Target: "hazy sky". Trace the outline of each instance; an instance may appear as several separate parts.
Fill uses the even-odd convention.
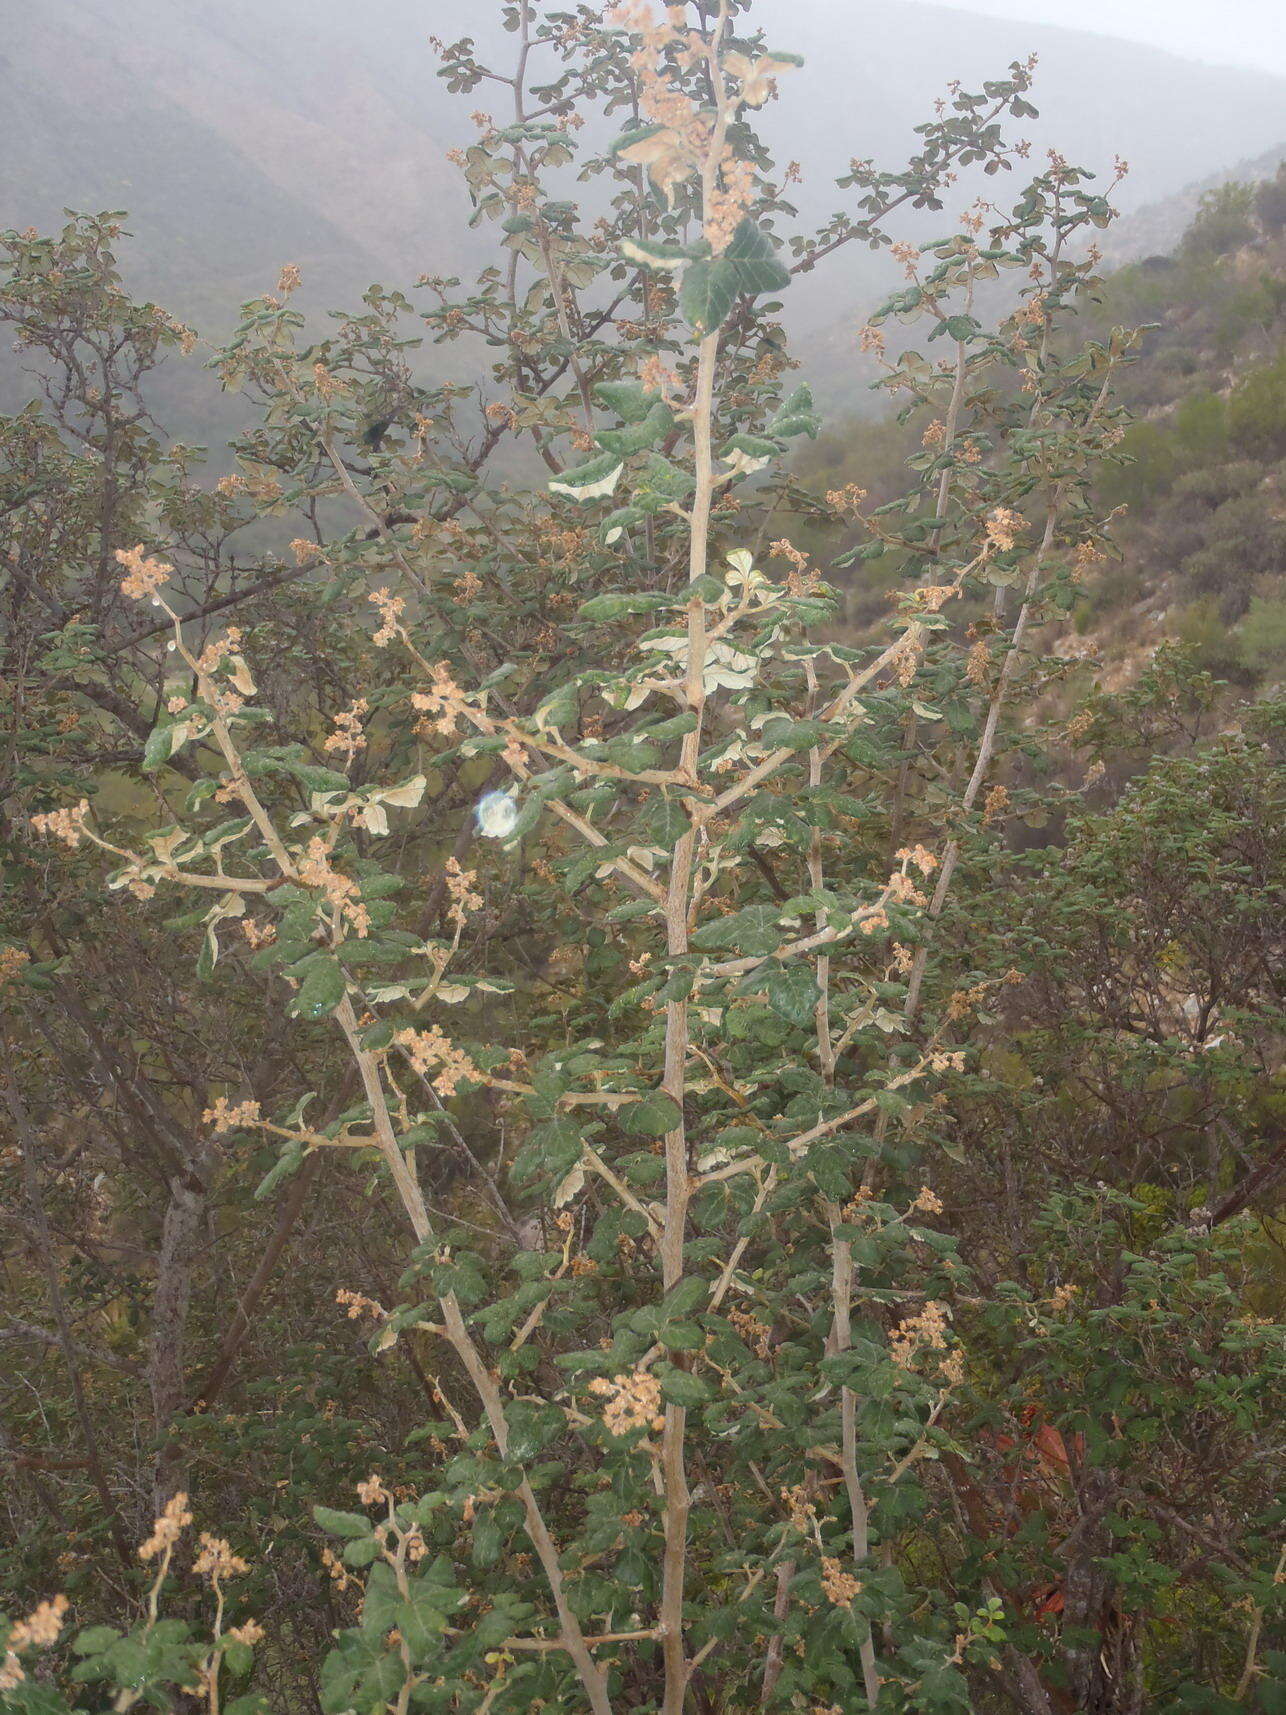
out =
[[[1286,75],[1286,0],[938,0],[943,4],[994,15],[1039,21],[1133,38],[1209,63],[1237,64]],[[1286,137],[1286,116],[1283,112],[1283,133]]]

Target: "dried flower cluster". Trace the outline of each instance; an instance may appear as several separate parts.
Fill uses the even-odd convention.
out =
[[[220,1096],[202,1113],[202,1124],[211,1125],[217,1135],[223,1135],[232,1130],[257,1124],[261,1117],[259,1102],[252,1100],[246,1100],[233,1105],[226,1097]]]
[[[249,1571],[249,1565],[245,1560],[234,1554],[228,1542],[207,1532],[201,1532],[199,1540],[201,1549],[193,1563],[194,1574],[216,1583],[225,1578]]]
[[[426,1031],[401,1030],[393,1040],[405,1051],[414,1070],[424,1077],[432,1073],[431,1082],[434,1089],[444,1100],[453,1096],[460,1083],[467,1081],[479,1082],[483,1076],[465,1051],[456,1046],[435,1024]]]
[[[167,584],[174,570],[171,565],[158,559],[146,557],[141,544],[127,550],[116,550],[115,557],[126,573],[121,582],[122,592],[133,600],[139,600],[155,596],[158,591]]]
[[[940,1303],[929,1300],[917,1314],[905,1319],[892,1329],[889,1338],[890,1355],[895,1365],[907,1372],[923,1367],[937,1369],[947,1382],[954,1384],[963,1379],[963,1360],[960,1352],[948,1350],[948,1317],[946,1307]]]
[[[1026,522],[1021,515],[1008,508],[998,507],[989,514],[986,521],[986,534],[988,542],[997,549],[1003,552],[1012,550],[1016,545],[1018,537],[1026,528]]]
[[[369,933],[371,921],[369,911],[360,898],[359,883],[334,869],[330,862],[329,848],[322,837],[314,836],[309,842],[299,868],[299,880],[305,886],[319,890],[342,921],[359,937],[364,937]]]
[[[455,681],[445,663],[439,662],[432,669],[432,691],[412,693],[411,702],[416,710],[432,718],[424,723],[431,731],[445,735],[453,734],[467,706],[467,698]]]
[[[862,1584],[853,1574],[845,1570],[838,1559],[831,1557],[822,1557],[822,1587],[827,1598],[838,1607],[847,1607],[862,1589]]]
[[[346,764],[350,764],[359,751],[366,747],[367,741],[362,723],[369,710],[369,704],[365,698],[358,698],[345,710],[341,710],[332,717],[334,730],[325,739],[323,747],[328,754],[343,754]]]
[[[446,886],[452,902],[449,911],[450,920],[461,928],[465,926],[469,913],[481,909],[483,902],[482,895],[475,890],[478,873],[474,870],[464,870],[456,858],[452,856],[446,860],[445,869]]]
[[[388,1314],[379,1303],[365,1295],[351,1289],[337,1288],[335,1294],[335,1300],[339,1304],[347,1307],[347,1315],[350,1320],[355,1320],[365,1315],[381,1320]]]
[[[589,1390],[603,1399],[603,1420],[610,1434],[624,1436],[638,1429],[650,1429],[658,1434],[664,1427],[661,1390],[658,1380],[647,1371],[638,1370],[610,1378],[596,1377],[589,1385]]]
[[[378,647],[386,646],[404,633],[401,617],[405,609],[405,599],[390,592],[387,587],[381,587],[367,597],[380,614],[381,624],[374,634],[372,641]]]
[[[88,799],[82,798],[77,805],[31,816],[30,824],[34,831],[57,838],[74,850],[85,835],[85,824],[90,808]]]
[[[188,1509],[188,1495],[180,1491],[175,1493],[165,1505],[160,1516],[155,1519],[152,1533],[138,1549],[139,1558],[146,1561],[168,1554],[178,1542],[184,1528],[192,1523],[193,1515]]]

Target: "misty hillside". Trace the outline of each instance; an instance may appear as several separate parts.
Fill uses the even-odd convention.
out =
[[[498,87],[453,97],[438,78],[429,36],[474,33],[503,66],[514,52],[494,10],[461,0],[385,0],[365,11],[357,37],[350,7],[331,0],[40,0],[0,0],[0,68],[8,120],[0,177],[0,225],[48,227],[64,209],[126,208],[136,238],[126,263],[131,283],[213,334],[228,324],[239,300],[270,287],[283,260],[300,263],[312,305],[351,302],[374,277],[403,283],[419,273],[466,265],[471,254],[467,199],[444,151],[470,134],[469,111],[504,99]],[[854,153],[897,161],[951,78],[974,84],[1034,50],[1041,56],[1032,140],[1103,172],[1120,153],[1133,167],[1119,200],[1125,209],[1160,200],[1286,138],[1286,82],[1261,73],[1196,65],[1143,46],[896,0],[855,7],[826,0],[763,0],[752,13],[776,44],[803,52],[809,61],[807,102],[786,83],[764,126],[783,158],[799,157],[805,170],[804,217],[823,216],[836,195],[828,183]],[[795,321],[815,321],[836,310],[803,280],[792,296]],[[853,258],[853,306],[880,289],[868,262]]]
[[[136,239],[127,264],[132,283],[203,326],[230,323],[238,301],[270,287],[283,260],[297,261],[322,302],[352,301],[371,280],[437,267],[459,254],[457,233],[467,221],[468,202],[445,158],[446,138],[424,122],[424,89],[442,108],[423,31],[406,26],[406,46],[418,54],[416,73],[399,95],[399,41],[339,44],[340,7],[329,31],[321,9],[275,0],[270,9],[233,0],[45,0],[34,10],[19,0],[5,0],[0,9],[0,68],[9,122],[0,181],[0,224],[52,226],[64,207],[127,209]],[[274,14],[276,30],[265,36],[265,10]]]
[[[1286,161],[1286,140],[1285,136],[1281,143],[1258,156],[1238,162],[1189,185],[1172,195],[1129,213],[1130,217],[1104,232],[1101,248],[1108,263],[1116,265],[1137,261],[1153,255],[1167,253],[1177,246],[1194,221],[1204,197],[1229,183],[1252,184],[1272,178],[1281,163]]]

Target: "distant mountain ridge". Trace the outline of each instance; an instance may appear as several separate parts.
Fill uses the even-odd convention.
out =
[[[445,91],[428,37],[473,34],[506,64],[515,49],[488,0],[374,0],[360,13],[346,0],[37,0],[0,0],[0,76],[8,120],[0,167],[0,225],[49,227],[65,208],[127,208],[135,241],[124,254],[128,281],[212,334],[228,327],[242,298],[270,289],[283,261],[300,263],[310,306],[353,304],[371,279],[404,285],[421,273],[470,269],[486,239],[468,230],[469,201],[445,150],[470,135],[469,110],[504,99],[496,84],[457,98]],[[1286,134],[1286,79],[1188,62],[1135,44],[902,0],[761,0],[750,16],[774,44],[803,52],[807,67],[782,82],[781,97],[761,118],[781,159],[800,158],[806,172],[800,210],[805,222],[843,200],[831,182],[853,152],[897,164],[953,77],[972,87],[1034,49],[1042,56],[1034,97],[1043,117],[1027,129],[1037,152],[1049,145],[1103,172],[1123,153],[1135,168],[1119,199],[1125,208],[1159,201],[1280,143]],[[799,327],[835,316],[837,295],[856,310],[882,288],[876,259],[853,251],[830,281],[802,279],[791,292],[790,317]],[[1004,195],[1006,182],[982,181],[989,194]]]

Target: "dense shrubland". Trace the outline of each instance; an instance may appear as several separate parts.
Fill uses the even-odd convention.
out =
[[[1166,650],[1126,689],[1079,698],[1066,661],[1041,653],[1109,562],[1104,486],[1136,480],[1123,405],[1139,347],[1083,241],[1111,217],[1106,197],[1057,156],[1009,190],[1031,70],[949,97],[902,172],[855,164],[846,215],[793,237],[788,185],[755,141],[755,109],[808,76],[725,4],[617,14],[507,12],[516,66],[481,68],[465,42],[442,50],[451,87],[495,106],[457,157],[498,258],[479,279],[375,290],[318,338],[294,310],[291,266],[210,365],[257,413],[218,483],[148,413],[154,365],[194,336],[119,287],[112,216],[6,237],[0,313],[39,379],[31,406],[3,423],[3,983],[5,1608],[4,1709],[709,1711],[1281,1709],[1281,1509],[1282,719],[1271,702],[1239,709],[1191,650]],[[987,194],[923,250],[895,249],[906,283],[865,327],[886,388],[908,415],[829,486],[808,479],[820,422],[791,371],[774,301],[799,270],[837,265],[905,202],[933,209],[972,171]],[[413,341],[476,351],[479,386],[426,383]],[[1273,411],[1248,380],[1224,407],[1243,460]],[[624,134],[602,155],[579,141],[579,117],[604,108]],[[981,314],[1005,272],[1015,293],[994,324]],[[1270,225],[1264,197],[1231,212]]]

